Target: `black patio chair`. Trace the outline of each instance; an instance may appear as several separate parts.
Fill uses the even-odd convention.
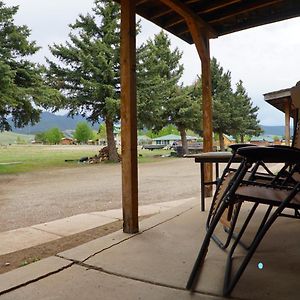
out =
[[[207,231],[220,205],[223,194],[227,192],[231,187],[232,181],[237,169],[232,167],[232,163],[239,149],[245,147],[254,146],[250,144],[236,144],[230,146],[233,154],[232,157],[225,168],[221,177],[218,181],[208,215],[206,225]],[[289,181],[293,181],[294,179],[291,175],[292,166],[289,164],[285,164],[276,175],[272,173],[264,161],[257,161],[252,168],[252,170],[247,172],[248,179],[264,183],[269,182],[277,184],[287,185]],[[211,237],[221,249],[226,249],[230,243],[231,239],[236,237],[236,235],[234,231],[238,215],[241,207],[241,203],[234,204],[225,211],[220,221],[227,235],[223,242],[220,237],[215,234]],[[295,87],[291,88],[291,95],[293,107],[294,127],[294,131],[292,144],[292,148],[300,148],[300,122],[298,117],[300,106],[300,82],[298,82]],[[291,146],[277,145],[272,146],[272,147],[284,149]],[[241,245],[247,248],[247,246],[240,241]],[[294,178],[298,176],[300,180],[300,175],[294,175]],[[264,170],[259,172],[260,169]],[[300,174],[296,172],[295,174]]]
[[[212,237],[217,226],[224,214],[224,212],[234,205],[240,205],[244,202],[252,202],[253,206],[246,218],[228,253],[224,282],[223,295],[229,295],[237,283],[243,273],[255,251],[269,229],[278,217],[285,217],[300,218],[300,182],[294,180],[285,185],[272,181],[265,183],[251,180],[247,175],[249,169],[255,164],[260,161],[278,163],[284,163],[294,167],[290,172],[292,176],[298,170],[300,163],[300,150],[296,148],[281,147],[277,148],[267,147],[245,147],[240,149],[236,152],[244,158],[240,166],[230,181],[230,187],[223,195],[215,215],[210,224],[186,286],[187,289],[193,290],[195,284],[203,263]],[[232,276],[232,260],[234,253],[252,218],[257,208],[261,204],[267,205],[267,210],[249,246],[246,250],[246,254],[236,272]],[[285,212],[286,208],[293,209],[294,213],[292,214]]]

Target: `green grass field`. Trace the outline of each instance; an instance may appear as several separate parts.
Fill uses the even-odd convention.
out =
[[[67,167],[74,167],[83,166],[89,164],[80,164],[76,161],[70,162],[65,162],[65,160],[77,160],[86,156],[91,157],[98,153],[100,147],[96,146],[74,145],[70,146],[56,145],[51,146],[41,145],[8,145],[6,146],[0,146],[0,174],[9,174],[49,169]],[[152,151],[146,150],[139,150],[139,162],[144,163],[163,160],[164,159],[169,159],[171,158],[161,156],[170,154],[170,150],[156,150]]]
[[[10,132],[4,131],[5,132],[0,132],[0,145],[5,145],[21,143],[26,143],[24,144],[30,143],[33,139],[34,141],[34,135],[30,135],[20,134],[14,132]]]

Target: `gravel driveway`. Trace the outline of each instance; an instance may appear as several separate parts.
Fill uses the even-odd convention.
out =
[[[75,168],[60,169],[14,175],[0,175],[0,210],[1,214],[0,231],[5,231],[62,218],[82,213],[112,209],[121,207],[121,164],[99,164],[98,165],[82,166]],[[159,202],[183,199],[199,195],[199,166],[195,164],[193,159],[181,159],[177,158],[159,162],[139,164],[139,200],[141,205]]]

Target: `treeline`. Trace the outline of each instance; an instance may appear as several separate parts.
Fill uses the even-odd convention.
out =
[[[72,138],[76,143],[81,144],[85,144],[89,142],[90,141],[95,141],[99,139],[100,138],[101,126],[100,127],[99,132],[94,131],[89,125],[87,122],[78,122]],[[64,139],[64,133],[58,128],[54,127],[44,132],[37,133],[35,136],[35,142],[38,143],[49,144],[51,145],[60,144],[62,140],[63,137]]]
[[[118,161],[117,151],[114,138],[114,124],[120,120],[120,6],[112,0],[96,0],[91,14],[80,15],[70,27],[69,39],[64,43],[51,45],[50,50],[56,60],[48,58],[46,66],[35,64],[27,59],[39,50],[35,42],[29,41],[30,30],[25,26],[14,25],[14,17],[18,7],[7,7],[0,0],[0,13],[2,17],[0,21],[0,39],[3,46],[0,50],[0,129],[10,129],[6,118],[11,115],[15,126],[20,127],[38,122],[41,109],[50,109],[55,112],[60,109],[68,110],[70,116],[80,114],[93,123],[104,119],[110,160]],[[180,61],[182,54],[178,48],[172,50],[170,38],[162,31],[137,48],[137,76],[138,126],[156,132],[169,124],[175,125],[182,138],[183,148],[187,151],[186,132],[189,128],[200,134],[202,130],[201,91],[201,76],[190,86],[183,86],[180,82],[184,68]],[[213,94],[213,127],[222,139],[222,133],[233,134],[242,141],[246,134],[256,134],[260,131],[257,118],[257,108],[253,105],[241,81],[236,84],[236,89],[232,90],[230,71],[224,71],[215,58],[211,61]],[[142,29],[138,23],[137,33]]]

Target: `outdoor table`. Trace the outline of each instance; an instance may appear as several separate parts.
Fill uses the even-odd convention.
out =
[[[230,152],[206,152],[206,153],[187,155],[184,157],[189,158],[193,158],[195,159],[195,163],[200,163],[200,184],[201,190],[200,205],[201,211],[205,211],[205,185],[210,185],[217,184],[219,177],[219,163],[228,163],[229,161],[232,157],[232,153]],[[215,175],[216,179],[210,182],[205,182],[204,177],[204,164],[206,163],[210,163],[215,164]],[[237,155],[233,158],[232,162],[241,162],[242,158]]]

